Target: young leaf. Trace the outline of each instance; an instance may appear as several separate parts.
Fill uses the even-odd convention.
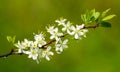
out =
[[[114,13],[113,15],[109,15],[103,18],[102,21],[110,20],[111,19],[116,16]]]
[[[111,8],[108,9],[102,12],[102,17],[105,17],[108,12],[109,12]]]
[[[103,21],[102,23],[101,21],[101,27],[111,27],[111,24],[108,22]]]
[[[13,43],[15,43],[16,36],[13,36],[12,44]]]
[[[95,15],[95,9],[92,9],[89,14],[90,16],[91,17]]]
[[[8,43],[9,42],[13,41],[12,40],[12,37],[11,36],[7,36]]]
[[[84,23],[85,21],[85,15],[83,14],[82,13],[81,18],[83,21]]]
[[[10,37],[12,36],[7,36],[8,43],[9,42],[14,43],[15,41],[16,36]]]
[[[95,20],[98,19],[99,15],[100,17],[100,12],[97,12],[94,14]]]

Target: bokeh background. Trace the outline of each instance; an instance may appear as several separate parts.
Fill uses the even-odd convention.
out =
[[[7,53],[13,47],[7,41],[5,37],[9,35],[12,36],[16,35],[18,41],[19,40],[23,40],[24,38],[33,39],[33,32],[36,33],[39,31],[45,31],[45,26],[49,25],[50,24],[54,24],[54,20],[59,18],[62,17],[66,18],[76,24],[81,24],[82,22],[80,17],[82,13],[84,13],[87,9],[89,10],[94,8],[98,11],[103,11],[109,8],[111,8],[111,12],[109,13],[113,13],[117,15],[117,16],[109,22],[113,23],[111,28],[104,28],[90,29],[88,34],[87,32],[87,38],[77,41],[72,39],[69,43],[69,48],[65,50],[62,54],[58,55],[56,53],[53,57],[52,56],[51,61],[42,60],[39,65],[34,61],[32,59],[28,59],[26,55],[19,56],[17,55],[11,56],[5,59],[0,58],[0,72],[120,72],[120,0],[0,0],[0,54]]]

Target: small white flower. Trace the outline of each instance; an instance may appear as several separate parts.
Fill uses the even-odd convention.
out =
[[[29,41],[26,39],[23,40],[25,41],[21,43],[26,47],[30,47],[32,42],[33,41]]]
[[[27,39],[23,39],[25,40],[21,42],[19,40],[17,44],[14,45],[18,48],[18,53],[22,53],[24,49],[28,49],[26,48],[30,47],[31,41],[28,41]]]
[[[25,49],[25,48],[20,42],[19,40],[18,43],[14,45],[18,48],[18,53],[22,53],[23,49]]]
[[[52,46],[48,46],[47,49],[42,51],[42,57],[45,58],[47,58],[45,59],[49,61],[50,60],[49,56],[52,55],[54,55],[54,53],[50,51],[51,47]]]
[[[58,23],[58,25],[64,25],[66,20],[68,19],[59,18],[61,19],[59,20],[55,20],[56,23]]]
[[[30,51],[23,51],[24,53],[29,55],[28,58],[32,58],[33,60],[37,60],[38,54],[38,48],[30,48]]]
[[[50,34],[54,32],[55,28],[54,30],[54,26],[48,26],[50,27],[46,27],[48,33],[49,31]]]
[[[64,27],[63,26],[62,31],[66,31],[69,35],[70,34],[71,24],[69,20],[67,23],[68,24],[63,25]]]
[[[36,35],[34,37],[35,39],[35,43],[34,41],[35,46],[38,45],[36,46],[41,47],[46,44],[45,37],[44,39],[44,34],[40,33],[42,34]]]
[[[31,45],[30,49],[31,48],[38,48],[38,41],[34,41],[34,43],[32,40]]]
[[[68,48],[67,44],[68,40],[69,39],[67,39],[63,41],[60,39],[58,42],[58,44],[56,44],[56,48],[55,49],[58,54],[59,54],[64,50],[62,49]]]
[[[72,26],[71,27],[72,33],[71,31],[70,35],[74,35],[75,39],[79,39],[80,38],[81,40],[81,36],[82,36],[86,37],[85,33],[89,31],[87,29],[83,29],[84,25],[84,24],[81,25],[76,25],[76,27]]]
[[[34,39],[37,41],[46,39],[44,38],[44,34],[40,33],[41,34],[36,34],[34,37]]]
[[[55,39],[56,41],[60,39],[58,38],[63,35],[63,33],[59,33],[58,30],[58,28],[55,28],[53,33],[51,33],[50,39]]]

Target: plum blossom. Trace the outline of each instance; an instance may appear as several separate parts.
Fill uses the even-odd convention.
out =
[[[19,42],[14,45],[18,48],[18,53],[22,53],[24,49],[28,49],[26,48],[30,47],[31,41],[28,41],[27,39],[23,39],[25,40],[21,42],[19,41],[17,41]]]
[[[62,49],[68,48],[67,44],[68,40],[69,39],[67,39],[63,41],[61,39],[57,42],[59,43],[56,43],[56,48],[55,49],[58,54],[59,54],[64,50]]]
[[[35,42],[34,42],[36,46],[37,43],[38,47],[41,47],[46,44],[45,37],[44,39],[44,34],[40,33],[40,34],[37,35],[37,34],[34,36]]]
[[[59,20],[55,20],[56,24],[57,22],[59,26],[62,25],[64,25],[66,20],[68,19],[59,18],[61,19]]]
[[[50,39],[55,39],[57,41],[60,39],[58,38],[64,34],[59,32],[58,33],[58,28],[56,28],[55,27],[54,32],[51,33]]]
[[[49,55],[50,56],[51,54],[53,57],[54,53],[51,51],[49,50],[51,50],[51,46],[48,46],[47,49],[42,51],[42,55],[40,55],[44,58],[46,58],[46,60],[50,61]]]
[[[54,32],[55,31],[54,27],[55,28],[54,26],[48,26],[50,27],[46,27],[48,33],[50,33],[50,34]]]
[[[32,58],[33,60],[37,60],[38,54],[39,49],[37,48],[30,48],[30,51],[23,51],[24,53],[29,55],[28,58]]]
[[[71,25],[72,25],[69,20],[67,23],[63,25],[62,31],[66,31],[69,35],[70,33]]]
[[[72,33],[71,31],[70,35],[74,35],[74,38],[77,39],[81,39],[81,35],[82,36],[86,37],[86,32],[88,32],[88,30],[86,29],[82,29],[84,28],[84,24],[80,25],[76,25],[76,27],[72,26],[71,27]]]

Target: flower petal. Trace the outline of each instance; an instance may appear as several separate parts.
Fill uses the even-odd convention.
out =
[[[50,61],[50,58],[46,55],[45,59],[46,57],[46,60]]]
[[[63,41],[63,44],[67,44],[68,40],[69,39],[67,39]]]
[[[79,39],[79,38],[78,34],[75,34],[75,39]]]
[[[53,52],[49,52],[49,55],[54,55],[54,53]]]
[[[72,24],[71,29],[71,30],[75,30],[75,28]]]

